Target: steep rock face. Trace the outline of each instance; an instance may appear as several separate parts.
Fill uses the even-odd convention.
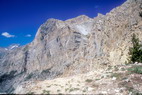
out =
[[[97,18],[90,18],[84,15],[69,20],[63,21],[55,19],[50,19],[42,25],[40,27],[33,42],[27,45],[8,52],[0,61],[0,89],[7,92],[12,92],[17,85],[23,81],[26,81],[34,79],[36,80],[38,79],[42,80],[47,79],[52,79],[59,76],[67,76],[87,72],[94,69],[95,64],[113,64],[111,65],[119,64],[123,64],[127,59],[127,55],[129,46],[131,46],[131,35],[134,33],[138,35],[141,41],[142,40],[141,36],[142,26],[142,0],[128,0],[121,6],[114,9],[108,14],[104,15],[99,14]]]

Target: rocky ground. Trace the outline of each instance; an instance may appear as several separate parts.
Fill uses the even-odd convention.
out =
[[[138,64],[121,65],[115,66],[102,66],[101,69],[95,70],[88,73],[82,74],[80,74],[76,76],[67,77],[57,78],[53,80],[37,81],[31,81],[23,83],[15,90],[15,93],[20,94],[25,94],[23,93],[32,94],[74,94],[101,94],[106,95],[110,94],[115,95],[142,95],[139,93],[142,93],[142,64],[140,63]]]

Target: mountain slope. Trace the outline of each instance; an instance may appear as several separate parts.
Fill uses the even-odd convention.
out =
[[[114,65],[123,64],[127,59],[128,49],[131,45],[131,36],[133,33],[137,34],[141,41],[142,39],[141,33],[142,29],[142,19],[141,15],[142,11],[142,0],[128,0],[121,6],[114,9],[109,13],[105,15],[100,14],[95,18],[90,18],[84,15],[69,20],[63,21],[55,19],[50,19],[40,26],[35,37],[34,41],[22,47],[16,49],[9,52],[8,55],[4,56],[2,60],[0,60],[0,89],[5,92],[10,93],[17,87],[19,83],[26,81],[33,80],[40,80],[51,79],[63,76],[63,77],[68,76],[74,75],[91,71],[98,65]]]

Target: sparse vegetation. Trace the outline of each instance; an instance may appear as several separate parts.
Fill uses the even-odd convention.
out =
[[[87,79],[86,82],[92,82],[94,80],[91,79]]]
[[[100,87],[96,84],[92,84],[93,89],[94,88],[97,88]]]
[[[101,79],[105,77],[103,76],[101,76]]]
[[[127,80],[128,78],[127,77],[123,77],[122,80]]]
[[[96,81],[99,80],[101,79],[96,79]]]
[[[117,66],[114,66],[114,70],[117,71],[119,70]]]
[[[66,88],[65,91],[66,92],[70,89],[68,88]]]
[[[50,85],[46,87],[48,87],[48,88],[52,86]]]
[[[134,66],[130,68],[128,68],[128,71],[132,72],[130,73],[142,74],[142,67],[140,66]]]
[[[35,93],[33,92],[28,92],[27,95],[33,95]]]
[[[57,94],[60,95],[64,95],[61,93]]]
[[[142,93],[138,93],[140,92],[138,91],[132,87],[126,87],[129,92],[133,94],[131,95],[142,95]]]
[[[72,88],[68,91],[71,92],[75,90]]]
[[[109,65],[107,70],[111,70],[112,68],[113,67]]]
[[[70,92],[79,90],[79,88],[72,88],[68,91]]]
[[[58,84],[53,84],[56,86],[58,86]]]
[[[86,92],[86,90],[83,90],[83,92]]]
[[[57,92],[58,92],[62,91],[58,89]]]
[[[43,90],[43,94],[50,94],[50,91],[46,90]]]
[[[116,77],[118,80],[121,76],[121,73],[112,73],[111,77],[114,78],[112,77]]]
[[[132,43],[133,47],[129,48],[129,53],[128,54],[130,55],[128,59],[129,63],[142,62],[142,45],[140,43],[139,38],[137,38],[135,34],[133,34],[132,39]]]
[[[125,71],[125,68],[121,68],[122,71]]]

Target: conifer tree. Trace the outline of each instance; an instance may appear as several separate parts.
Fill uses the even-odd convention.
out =
[[[140,44],[139,37],[138,39],[134,33],[132,36],[132,46],[133,47],[129,48],[129,53],[130,57],[129,58],[129,62],[134,62],[132,63],[138,62],[142,62],[142,45]]]

